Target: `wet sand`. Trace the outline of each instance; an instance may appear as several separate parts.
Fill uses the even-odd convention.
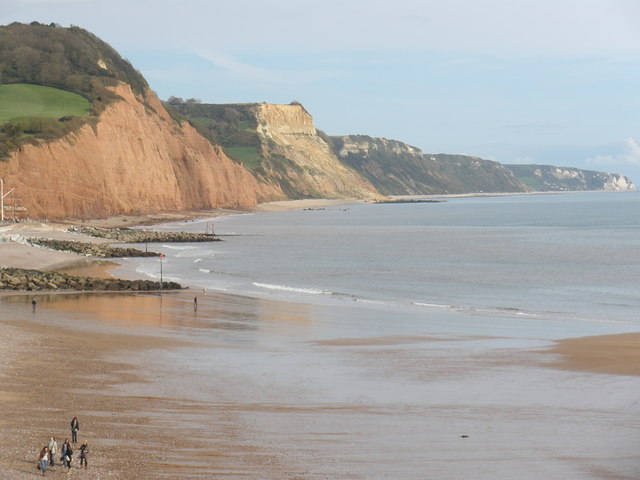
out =
[[[39,304],[36,312],[30,312],[30,295],[2,297],[3,314],[0,321],[0,333],[3,347],[0,373],[2,377],[0,447],[0,478],[31,478],[36,472],[36,455],[51,435],[57,436],[59,448],[66,437],[70,437],[69,424],[72,417],[77,416],[81,419],[79,441],[88,440],[90,446],[89,469],[82,473],[83,478],[147,478],[144,463],[150,461],[135,446],[139,441],[141,448],[153,450],[143,442],[154,441],[153,433],[136,427],[148,423],[148,411],[158,403],[158,399],[148,398],[125,397],[113,394],[114,387],[141,380],[132,371],[132,365],[115,360],[125,351],[153,352],[158,349],[166,350],[177,346],[178,342],[147,335],[143,336],[81,330],[60,324],[59,317],[43,306],[65,295],[38,295]],[[47,477],[62,478],[65,472],[56,457],[57,466],[47,473]],[[78,466],[77,453],[73,465]],[[7,315],[7,310],[17,313]]]
[[[558,348],[532,354],[522,350],[472,352],[472,345],[490,338],[429,335],[314,339],[315,311],[308,306],[221,295],[200,296],[197,312],[192,305],[193,291],[173,294],[41,294],[35,314],[28,295],[5,295],[0,298],[0,479],[34,478],[36,454],[52,434],[64,440],[72,417],[80,417],[80,441],[87,439],[91,447],[90,469],[73,473],[88,479],[111,478],[357,479],[416,478],[427,468],[434,478],[510,478],[504,474],[527,464],[532,474],[520,478],[540,478],[540,472],[552,472],[551,478],[631,479],[637,459],[628,453],[634,414],[616,409],[625,399],[602,400],[595,394],[588,414],[584,405],[571,406],[571,400],[550,400],[578,378],[577,397],[590,390],[590,374],[564,375],[558,356],[573,358],[570,366],[592,372],[595,364],[610,370],[609,357],[572,357],[586,349],[613,352],[624,346],[623,363],[632,363],[638,375],[637,333],[561,341]],[[546,385],[535,398],[519,398],[523,386]],[[615,376],[597,376],[596,388],[616,386]],[[585,437],[598,439],[604,427],[603,441],[567,440],[586,431]],[[62,479],[63,469],[57,465],[47,476]],[[618,455],[610,441],[618,436],[623,444]],[[589,459],[589,451],[611,450]],[[510,383],[517,378],[527,379],[523,385]],[[352,370],[361,371],[355,385]]]
[[[620,375],[640,376],[640,333],[630,333],[626,334],[585,337],[558,341],[556,345],[547,352],[558,357],[558,358],[547,365],[558,368],[578,371]]]

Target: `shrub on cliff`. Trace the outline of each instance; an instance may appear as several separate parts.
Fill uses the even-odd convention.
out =
[[[18,23],[0,27],[0,84],[25,84],[47,86],[77,94],[90,101],[90,113],[95,116],[99,115],[109,103],[119,98],[106,87],[115,86],[119,81],[129,84],[135,93],[144,94],[148,89],[148,84],[139,72],[110,46],[91,33],[79,27],[62,28],[53,24],[47,26],[34,21],[29,25]],[[22,142],[37,139],[50,140],[64,135],[93,119],[87,116],[82,122],[69,121],[56,124],[40,119],[23,119],[27,124],[14,125],[18,129],[9,133],[5,124],[16,121],[0,120],[0,157],[5,156],[11,150],[19,147]],[[56,118],[69,117],[69,113]]]
[[[29,25],[18,23],[0,27],[0,83],[6,84],[19,83],[27,83],[52,86],[83,95],[92,102],[109,93],[103,87],[115,85],[116,81],[128,83],[136,93],[142,94],[149,88],[146,80],[127,60],[122,58],[112,47],[91,33],[79,27],[73,26],[65,28],[33,22]]]

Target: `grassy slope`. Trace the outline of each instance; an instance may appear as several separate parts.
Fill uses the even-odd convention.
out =
[[[0,85],[0,123],[11,122],[33,117],[57,119],[66,116],[83,116],[90,110],[90,102],[79,95],[50,87],[26,84],[12,84],[10,85]]]
[[[226,154],[233,159],[243,164],[247,168],[251,170],[258,168],[260,165],[261,157],[257,147],[251,146],[225,146],[223,148]]]

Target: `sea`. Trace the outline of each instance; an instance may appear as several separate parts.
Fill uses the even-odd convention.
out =
[[[190,288],[164,306],[164,313],[189,312],[188,321],[157,323],[173,335],[199,342],[200,347],[154,356],[154,365],[165,370],[167,381],[136,386],[148,394],[187,395],[193,401],[212,406],[210,419],[189,422],[189,431],[205,437],[227,420],[216,419],[220,405],[233,405],[234,421],[240,426],[230,443],[269,460],[272,470],[233,470],[236,478],[370,479],[629,479],[640,478],[640,385],[638,377],[552,369],[555,357],[545,352],[561,339],[640,331],[640,195],[633,193],[575,193],[448,198],[438,202],[344,205],[281,211],[237,214],[156,225],[156,230],[216,233],[221,242],[147,245],[166,257],[127,260],[114,274],[177,281]]]
[[[295,302],[399,311],[414,318],[414,322],[427,321],[442,312],[455,312],[477,317],[509,317],[515,323],[528,320],[574,322],[588,334],[590,330],[632,331],[640,325],[637,314],[640,304],[640,195],[633,193],[576,193],[572,194],[450,198],[438,203],[365,204],[234,215],[154,226],[157,230],[217,233],[223,242],[164,245],[159,249],[165,254],[162,266],[164,279],[215,292]],[[147,260],[135,264],[136,272],[156,280],[161,276],[159,259]]]

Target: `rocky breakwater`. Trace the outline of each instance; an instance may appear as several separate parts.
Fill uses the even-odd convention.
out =
[[[40,238],[28,238],[25,243],[55,250],[69,252],[90,257],[105,258],[140,257],[158,257],[160,253],[148,251],[143,251],[129,247],[115,247],[104,244],[96,244],[65,240],[61,240]]]
[[[0,268],[0,291],[150,291],[183,289],[181,285],[175,282],[158,282],[147,280],[135,280],[109,279],[75,276],[54,272],[43,272],[35,270],[27,270],[15,268]]]
[[[68,231],[74,233],[100,238],[104,238],[126,243],[163,242],[201,242],[222,241],[213,234],[203,234],[183,232],[164,232],[140,230],[125,228],[104,228],[77,226],[69,229]]]

